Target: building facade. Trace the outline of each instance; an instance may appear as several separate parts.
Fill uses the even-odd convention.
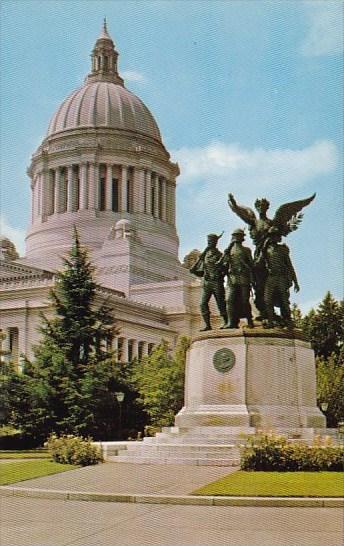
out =
[[[32,346],[39,341],[40,312],[50,313],[48,294],[55,281],[55,274],[71,246],[73,227],[77,228],[82,244],[87,247],[96,271],[97,293],[100,302],[105,299],[112,308],[119,334],[114,340],[114,348],[123,362],[145,355],[164,338],[174,347],[179,334],[192,335],[199,329],[199,284],[181,264],[178,258],[178,237],[176,227],[176,179],[179,173],[178,165],[172,161],[163,143],[158,126],[151,113],[141,100],[126,88],[118,70],[118,54],[105,22],[91,54],[91,69],[83,85],[66,98],[51,119],[46,136],[32,157],[28,171],[31,187],[31,217],[26,239],[26,255],[19,258],[9,239],[1,238],[1,253],[0,326],[3,333],[3,350],[18,365],[22,354],[32,359]]]

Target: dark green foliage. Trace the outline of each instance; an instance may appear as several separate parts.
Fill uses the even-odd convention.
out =
[[[321,303],[316,310],[312,309],[305,317],[301,318],[296,308],[294,313],[297,318],[298,325],[303,331],[310,341],[315,352],[316,357],[317,379],[317,398],[319,405],[323,402],[328,403],[328,408],[325,413],[328,427],[337,427],[339,422],[344,420],[344,301],[338,301],[328,292]]]
[[[326,359],[333,353],[338,356],[343,353],[344,341],[344,301],[339,302],[328,292],[316,310],[312,310],[302,319],[301,324],[302,329],[311,341],[316,356]]]
[[[327,360],[320,357],[316,359],[317,375],[317,398],[320,405],[323,402],[328,403],[328,407],[325,413],[328,427],[337,427],[339,422],[344,421],[344,357],[343,353],[337,356],[334,352]]]
[[[149,417],[149,425],[155,427],[159,427],[172,425],[176,414],[183,407],[184,393],[185,365],[186,352],[190,343],[187,337],[181,337],[178,342],[175,352],[171,355],[166,340],[154,349],[151,355],[143,358],[141,362],[137,362],[133,371],[133,383],[139,394],[139,399]]]
[[[119,390],[129,393],[123,373],[113,354],[106,347],[114,331],[114,320],[105,305],[96,306],[96,286],[93,280],[93,271],[85,250],[80,245],[77,232],[75,230],[73,247],[63,269],[57,276],[56,288],[51,292],[51,299],[56,315],[50,320],[43,316],[42,340],[35,350],[34,362],[25,362],[24,374],[11,373],[6,382],[7,398],[10,402],[8,422],[21,430],[24,434],[42,442],[53,432],[60,434],[92,435],[96,438],[109,439],[115,438],[118,431],[118,418],[119,410],[114,393]]]
[[[328,439],[322,440],[318,439],[310,446],[302,442],[293,443],[287,441],[286,437],[271,434],[261,433],[248,439],[247,444],[241,450],[241,470],[269,471],[344,471],[344,446],[338,446],[332,445]]]

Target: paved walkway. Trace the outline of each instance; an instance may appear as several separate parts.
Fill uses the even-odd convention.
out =
[[[189,501],[198,499],[187,495],[193,490],[235,470],[231,467],[199,467],[179,465],[141,465],[125,463],[107,463],[97,466],[78,469],[63,473],[14,484],[12,488],[24,496],[5,496],[1,498],[1,546],[264,546],[341,546],[344,542],[344,520],[342,507],[279,507],[240,506],[180,505],[183,498]],[[146,495],[146,500],[133,500],[128,498],[127,502],[103,502],[101,498],[86,498],[89,491],[99,496],[103,494]],[[61,499],[66,498],[65,491],[80,492],[68,497],[68,502],[58,499],[53,494],[49,499],[49,492],[61,491]],[[177,502],[159,503],[164,496],[178,496]],[[98,502],[80,502],[81,497],[85,500],[98,500]],[[39,498],[45,489],[46,498]],[[147,499],[150,495],[156,499]],[[10,493],[11,485],[6,492]],[[206,500],[211,497],[200,497]]]
[[[2,498],[0,546],[342,546],[344,536],[343,523],[343,510],[332,508],[268,508],[244,507],[180,506],[143,504],[63,501],[26,498]]]
[[[145,465],[129,463],[105,463],[99,465],[82,468],[66,472],[14,484],[14,487],[68,491],[110,493],[121,494],[160,494],[183,495],[189,494],[194,490],[238,469],[231,467],[202,467],[187,465]]]

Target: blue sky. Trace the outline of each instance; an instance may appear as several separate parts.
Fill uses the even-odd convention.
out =
[[[343,120],[343,2],[330,0],[288,1],[241,0],[97,1],[69,1],[1,0],[1,208],[3,232],[15,240],[22,252],[24,235],[29,216],[30,200],[29,180],[26,171],[31,155],[45,134],[51,116],[65,97],[81,84],[89,69],[89,55],[100,30],[103,17],[107,16],[109,30],[120,54],[119,67],[128,87],[143,100],[155,116],[172,159],[180,162],[181,174],[178,180],[177,214],[181,258],[190,249],[204,247],[206,233],[225,230],[222,247],[226,246],[231,231],[242,223],[227,207],[227,194],[232,191],[239,202],[253,207],[255,198],[265,196],[271,201],[271,215],[280,204],[309,196],[316,191],[317,199],[306,209],[301,229],[287,237],[302,291],[291,298],[305,309],[318,303],[328,289],[338,298],[342,297]]]

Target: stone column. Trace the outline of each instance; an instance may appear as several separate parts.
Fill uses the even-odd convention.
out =
[[[162,180],[162,205],[161,218],[163,222],[166,222],[167,220],[167,189],[166,180],[164,177]]]
[[[31,223],[32,225],[35,221],[36,215],[36,201],[35,182],[35,178],[32,179],[31,188]]]
[[[47,170],[43,170],[40,177],[41,181],[41,215],[43,220],[46,219],[48,207],[49,191],[49,185],[48,172]]]
[[[112,184],[113,172],[112,165],[107,163],[106,168],[106,190],[105,205],[105,209],[111,211],[112,211]]]
[[[120,190],[121,197],[121,205],[120,210],[123,212],[127,212],[127,202],[128,198],[127,193],[127,181],[128,177],[127,172],[127,168],[126,166],[122,166],[121,179],[121,192]]]
[[[48,184],[47,193],[47,215],[50,215],[54,213],[54,209],[55,189],[55,170],[51,169],[49,169],[47,179]]]
[[[174,227],[175,226],[176,220],[176,209],[175,205],[176,199],[176,187],[175,182],[173,182],[171,188],[171,223]]]
[[[146,173],[145,192],[145,198],[146,208],[145,212],[149,215],[151,215],[151,191],[152,179],[152,175],[151,171],[147,171]]]
[[[118,353],[118,337],[116,336],[114,336],[112,340],[112,351],[114,351],[114,352]]]
[[[79,176],[80,180],[79,195],[79,209],[82,210],[86,210],[87,208],[88,203],[87,180],[87,163],[81,163],[79,166]]]
[[[88,188],[89,192],[88,197],[88,208],[93,210],[97,208],[97,198],[98,190],[97,192],[98,176],[98,166],[94,163],[90,163],[89,166],[89,171]]]
[[[55,171],[55,176],[54,197],[54,214],[56,214],[60,212],[60,208],[61,190],[61,171],[58,167]]]
[[[122,345],[121,358],[121,362],[128,362],[128,339],[123,337],[122,340]]]
[[[144,212],[145,180],[145,174],[144,169],[135,167],[133,177],[133,212]]]
[[[143,341],[142,344],[142,355],[144,356],[148,356],[148,343],[147,341]]]
[[[73,210],[73,197],[74,193],[73,189],[74,185],[74,176],[73,167],[72,165],[68,165],[67,170],[67,212],[72,212]]]
[[[155,195],[154,204],[154,216],[155,218],[159,218],[159,179],[158,175],[155,174],[154,177],[154,191]]]

